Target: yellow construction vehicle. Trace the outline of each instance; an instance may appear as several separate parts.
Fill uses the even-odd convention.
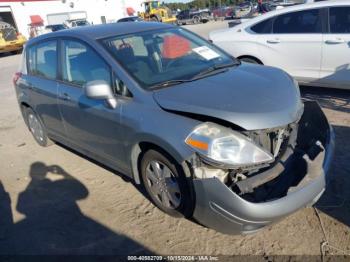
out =
[[[23,48],[23,46],[27,40],[26,39],[22,34],[16,32],[15,28],[11,25],[7,23],[0,21],[0,53],[10,52],[13,53],[20,53]]]
[[[140,17],[146,21],[150,21],[168,23],[173,23],[175,24],[177,20],[175,16],[174,16],[169,8],[164,6],[161,6],[159,1],[153,0],[148,0],[142,3],[144,7],[144,11],[139,13],[139,17]]]

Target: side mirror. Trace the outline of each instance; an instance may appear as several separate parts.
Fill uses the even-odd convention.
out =
[[[84,93],[88,98],[95,99],[106,100],[107,104],[112,108],[116,108],[117,104],[117,101],[114,95],[111,87],[106,81],[102,80],[95,80],[87,83],[86,84],[83,89],[84,89]]]

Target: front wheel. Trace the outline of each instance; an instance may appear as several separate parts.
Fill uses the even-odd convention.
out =
[[[190,216],[192,213],[193,202],[191,198],[188,184],[184,173],[180,165],[176,164],[174,160],[173,160],[164,153],[153,150],[149,150],[144,155],[141,162],[141,174],[144,186],[153,203],[160,209],[170,215],[175,217]]]

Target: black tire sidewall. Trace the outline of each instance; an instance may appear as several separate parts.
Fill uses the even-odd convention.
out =
[[[187,179],[181,166],[171,157],[167,153],[151,149],[146,152],[143,156],[140,167],[143,185],[147,192],[152,202],[160,209],[164,212],[174,217],[190,217],[193,212],[193,200],[190,193],[189,183],[187,183]],[[148,165],[151,161],[156,161],[160,162],[168,167],[173,173],[176,178],[178,184],[180,189],[181,195],[181,202],[179,207],[175,209],[171,209],[163,206],[158,199],[154,197],[149,188],[146,176],[146,169]]]

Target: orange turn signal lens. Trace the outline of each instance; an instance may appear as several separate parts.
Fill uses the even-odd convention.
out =
[[[208,143],[207,143],[200,141],[189,138],[186,141],[187,144],[195,148],[197,148],[201,150],[208,150],[209,146]]]

